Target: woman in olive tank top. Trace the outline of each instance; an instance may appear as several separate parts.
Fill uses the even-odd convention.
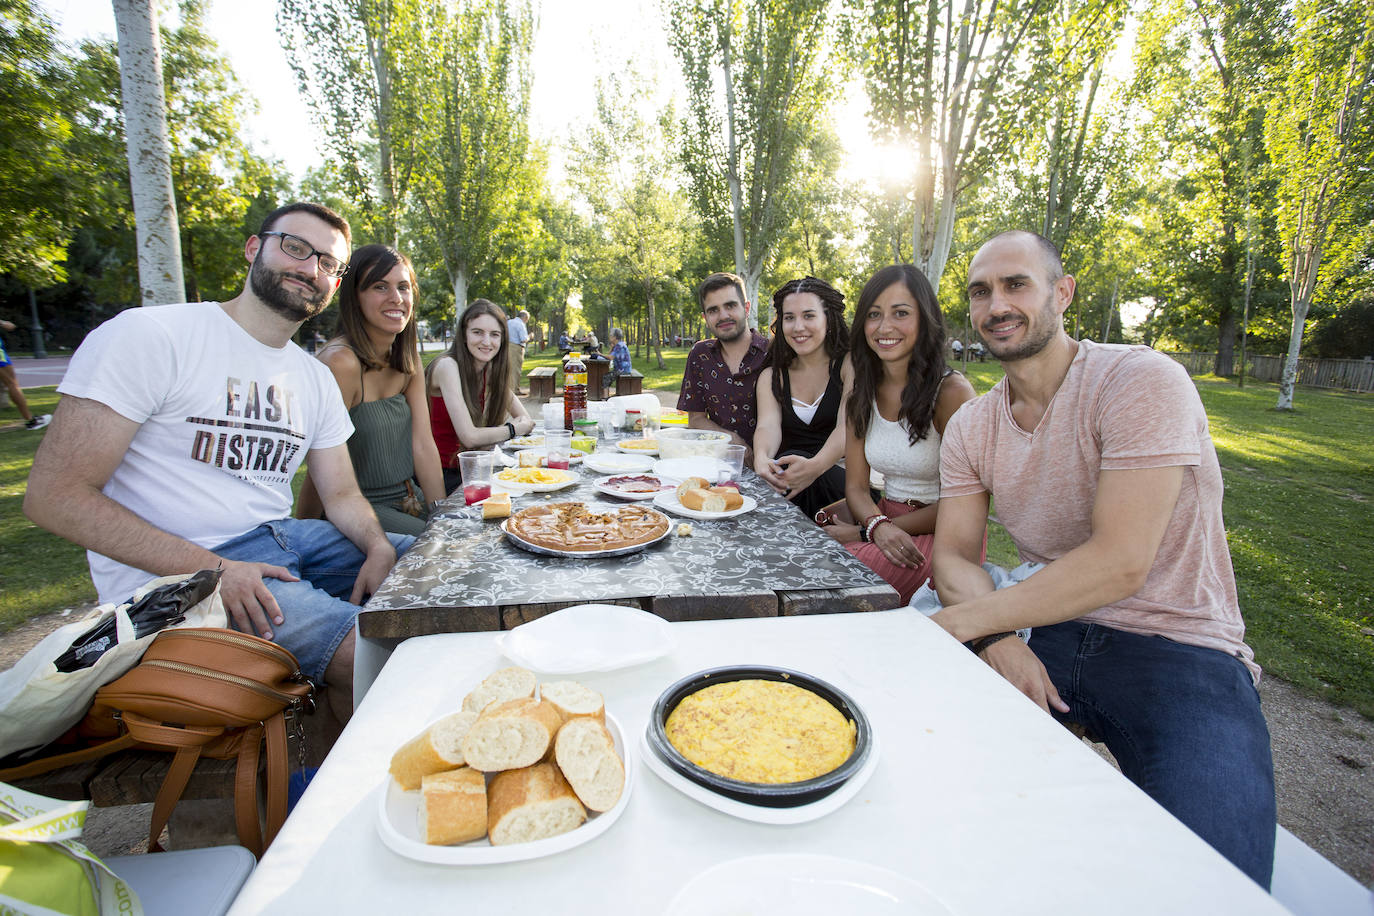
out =
[[[347,444],[358,482],[386,531],[414,535],[422,533],[432,504],[446,496],[439,456],[431,431],[416,330],[414,299],[418,284],[409,259],[384,245],[367,245],[354,252],[339,292],[340,332],[317,355],[333,373],[355,429]],[[308,474],[297,504],[297,518],[319,517],[322,506]]]

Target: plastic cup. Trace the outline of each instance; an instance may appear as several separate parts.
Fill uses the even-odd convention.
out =
[[[492,472],[494,454],[490,451],[464,451],[459,454],[459,458],[465,504],[469,505],[487,498],[491,495]]]
[[[563,429],[549,429],[545,431],[546,466],[552,469],[568,469],[570,460],[572,431]]]
[[[719,456],[718,463],[717,485],[734,487],[739,490],[739,479],[742,473],[746,448],[742,445],[731,444],[724,447]]]

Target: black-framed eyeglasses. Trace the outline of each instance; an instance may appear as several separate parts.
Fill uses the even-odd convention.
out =
[[[341,278],[347,273],[348,265],[329,254],[314,248],[306,241],[294,235],[279,231],[264,231],[259,236],[274,236],[279,238],[281,250],[286,254],[296,260],[305,261],[317,255],[319,268],[322,272],[333,278]]]

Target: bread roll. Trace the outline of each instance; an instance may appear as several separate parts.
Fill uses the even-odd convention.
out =
[[[457,770],[427,775],[423,779],[421,788],[422,798],[419,813],[419,832],[425,843],[433,845],[452,845],[479,839],[487,833],[487,794],[484,774],[469,767],[463,767]]]
[[[520,698],[489,706],[475,721],[462,741],[462,750],[467,764],[485,772],[501,771],[531,766],[545,756],[562,722],[562,717],[553,705],[528,698]]]
[[[579,717],[585,717],[604,722],[604,700],[599,692],[573,681],[560,681],[543,684],[540,688],[540,699],[553,705],[559,712],[564,721]]]
[[[693,490],[709,488],[710,483],[703,478],[699,477],[689,477],[680,484],[675,491],[680,503],[683,499],[684,494]]]
[[[619,801],[624,785],[625,777],[624,764],[616,753],[613,738],[603,724],[591,718],[576,718],[566,723],[558,733],[555,744],[555,759],[559,768],[582,803],[589,809],[600,812],[608,811]]]
[[[510,517],[512,510],[511,494],[507,493],[494,493],[482,502],[482,514],[484,519],[496,519]]]
[[[474,690],[465,697],[462,706],[465,711],[480,712],[493,702],[501,702],[517,698],[528,698],[534,695],[536,684],[536,677],[531,671],[517,667],[510,667],[496,671],[490,675]]]
[[[544,455],[535,450],[530,449],[526,449],[517,453],[518,467],[539,467],[543,465],[544,461]]]
[[[553,764],[540,764],[535,766],[501,772],[492,779],[489,787],[487,824],[489,840],[493,846],[527,842],[563,834],[577,828],[586,820],[586,812],[567,781]]]
[[[694,511],[713,512],[725,512],[725,497],[708,489],[697,488],[678,493],[679,502],[686,508]]]
[[[721,511],[732,511],[743,506],[743,497],[736,488],[725,486],[710,487],[710,492],[717,494],[723,497],[724,503],[724,509]]]
[[[420,789],[423,776],[451,770],[464,764],[461,742],[478,716],[476,712],[464,711],[444,717],[401,747],[393,756],[390,767],[390,773],[405,791]]]

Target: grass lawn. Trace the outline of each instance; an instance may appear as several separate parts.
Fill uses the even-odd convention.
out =
[[[1374,580],[1374,554],[1365,543],[1374,521],[1374,397],[1301,389],[1297,395],[1297,412],[1275,413],[1276,386],[1250,382],[1245,389],[1209,375],[1194,377],[1208,412],[1226,484],[1225,515],[1247,635],[1261,665],[1276,675],[1374,718],[1374,612],[1367,584]],[[41,435],[24,430],[12,406],[0,413],[0,633],[30,617],[94,599],[83,551],[25,521],[20,509],[28,469]],[[648,390],[675,390],[680,382],[687,351],[681,347],[664,349],[666,369],[659,370],[652,355],[633,358]],[[1007,566],[1018,563],[1014,547],[999,526],[992,526],[988,557]],[[971,363],[967,371],[978,392],[986,392],[1003,374],[997,363]],[[35,413],[52,412],[57,398],[52,387],[26,391]],[[527,356],[525,369],[559,364],[555,349]]]
[[[33,525],[22,514],[21,506],[32,458],[43,434],[26,430],[16,408],[11,404],[0,410],[0,633],[36,615],[66,608],[95,599],[95,591],[88,574],[84,550]],[[26,398],[34,414],[53,413],[58,399],[55,387],[25,389]]]

